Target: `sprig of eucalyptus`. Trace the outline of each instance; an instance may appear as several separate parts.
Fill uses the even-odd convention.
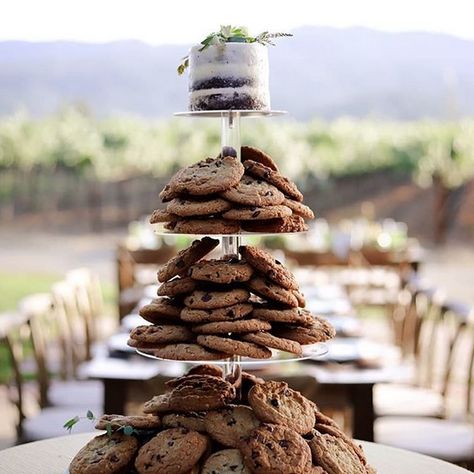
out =
[[[64,423],[63,428],[64,428],[70,433],[75,425],[81,421],[86,419],[92,422],[96,420],[96,418],[91,410],[88,410],[85,417],[76,416],[68,420]]]
[[[202,51],[212,45],[216,45],[235,42],[246,43],[258,43],[266,46],[270,45],[274,46],[275,44],[272,40],[282,37],[290,37],[294,35],[287,33],[272,33],[265,31],[256,36],[250,36],[246,27],[240,26],[236,27],[229,25],[221,25],[220,30],[209,34],[200,44],[203,46],[198,50]],[[181,76],[189,65],[189,56],[184,56],[177,69],[178,74]]]
[[[88,420],[92,422],[96,422],[97,418],[90,409],[89,409],[84,417],[76,416],[66,421],[63,426],[70,434],[74,426],[82,420]],[[133,427],[129,425],[125,425],[115,430],[114,432],[123,431],[124,435],[130,436],[139,433]],[[106,431],[108,436],[111,436],[114,431],[110,422],[106,423]]]

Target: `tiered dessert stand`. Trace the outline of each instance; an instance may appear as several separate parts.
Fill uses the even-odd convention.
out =
[[[221,118],[221,146],[222,154],[237,156],[240,161],[241,139],[241,118],[245,117],[252,118],[259,118],[283,115],[287,112],[272,110],[218,110],[214,111],[192,111],[175,113],[175,116],[198,118]],[[271,359],[260,359],[242,358],[238,355],[219,361],[201,361],[191,360],[182,362],[192,364],[206,363],[222,365],[225,377],[236,381],[241,375],[241,366],[254,365],[262,365],[270,363],[289,362],[317,357],[326,353],[327,349],[324,343],[319,343],[309,346],[303,346],[303,356],[297,356],[274,350]],[[222,257],[232,257],[239,258],[239,248],[242,238],[246,235],[261,236],[274,234],[241,231],[240,233],[234,234],[212,235],[212,237],[221,237],[221,247]],[[161,235],[184,235],[164,229],[162,224],[156,224],[156,232]],[[139,354],[149,358],[165,360],[148,353],[138,350]]]

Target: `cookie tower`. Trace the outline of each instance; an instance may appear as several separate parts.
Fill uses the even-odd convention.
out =
[[[248,118],[254,120],[286,113],[270,109],[270,94],[268,88],[268,55],[266,44],[272,44],[272,38],[287,35],[266,33],[251,38],[243,28],[221,27],[220,32],[209,35],[200,45],[193,47],[180,68],[189,67],[189,111],[175,114],[179,116],[217,119],[221,121],[221,150],[216,158],[208,158],[179,170],[160,193],[163,206],[153,212],[150,222],[157,226],[157,232],[180,235],[185,234],[198,236],[191,245],[165,264],[158,274],[158,298],[140,310],[140,314],[150,325],[139,326],[130,333],[129,344],[145,356],[188,361],[223,361],[230,375],[236,375],[240,368],[241,356],[248,363],[255,359],[279,360],[283,351],[285,360],[316,356],[322,349],[320,343],[334,337],[334,330],[327,322],[304,309],[305,300],[292,273],[265,251],[245,244],[245,236],[307,231],[306,220],[313,219],[315,214],[303,202],[303,196],[294,183],[281,174],[275,161],[262,150],[241,144],[241,119]],[[208,254],[216,249],[219,243],[220,237],[220,258],[209,259]]]
[[[140,474],[271,474],[373,474],[361,448],[320,411],[315,404],[282,382],[267,381],[241,370],[241,366],[316,357],[324,352],[324,343],[336,334],[328,322],[306,310],[304,297],[293,274],[269,253],[245,242],[246,236],[307,231],[305,220],[314,218],[296,185],[281,174],[272,158],[257,148],[241,145],[240,132],[241,118],[257,119],[284,113],[270,110],[268,87],[266,49],[261,45],[282,34],[251,37],[241,28],[221,27],[221,31],[211,35],[191,51],[190,110],[176,115],[221,120],[221,149],[219,155],[179,170],[159,194],[164,207],[154,211],[151,220],[159,233],[194,236],[195,240],[164,265],[158,273],[158,297],[139,310],[146,323],[132,330],[128,343],[144,356],[164,360],[179,360],[194,364],[184,376],[166,382],[166,391],[145,403],[142,414],[133,416],[105,415],[97,421],[96,428],[108,432],[93,439],[75,456],[70,466],[70,474],[136,472]],[[181,70],[189,65],[185,57]]]

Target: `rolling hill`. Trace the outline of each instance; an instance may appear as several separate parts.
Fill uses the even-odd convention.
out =
[[[362,28],[339,29],[322,27],[304,27],[294,31],[294,38],[281,40],[276,48],[270,48],[272,102],[274,107],[289,110],[294,118],[305,120],[318,117],[330,119],[344,115],[407,120],[428,117],[443,119],[474,114],[474,42],[446,35],[429,33],[388,33]],[[50,114],[66,103],[83,102],[97,115],[131,114],[149,117],[165,117],[186,107],[186,78],[177,76],[175,68],[189,46],[177,45],[153,46],[136,41],[123,41],[104,44],[91,44],[67,42],[35,43],[9,41],[0,43],[0,115],[6,115],[23,108],[35,116]]]

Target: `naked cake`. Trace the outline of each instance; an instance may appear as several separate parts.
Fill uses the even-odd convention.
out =
[[[191,48],[189,55],[184,58],[177,71],[181,74],[189,67],[189,110],[194,111],[225,110],[270,110],[269,74],[268,51],[266,45],[273,44],[272,39],[282,36],[291,36],[284,33],[271,33],[265,32],[255,37],[249,36],[246,29],[241,27],[222,26],[219,32],[211,33],[200,43]]]
[[[266,47],[258,43],[226,43],[213,45],[203,50],[200,44],[191,49],[189,60],[189,110],[212,110],[245,109],[261,110],[270,109],[268,51]]]

